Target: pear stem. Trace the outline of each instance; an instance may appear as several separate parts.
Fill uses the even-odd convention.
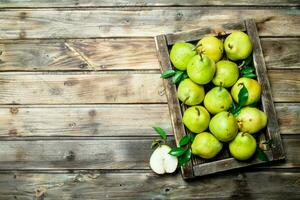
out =
[[[222,89],[222,86],[223,84],[220,80],[219,91],[223,90]]]
[[[238,67],[240,69],[242,69],[245,63],[244,59],[242,62]]]
[[[232,113],[228,112],[227,113],[227,117],[230,117],[230,114]]]
[[[229,42],[228,46],[231,50],[233,47]]]
[[[197,111],[198,116],[200,116],[200,111],[198,107],[195,107],[195,108]]]
[[[189,96],[185,98],[181,105],[182,107],[190,97],[191,96]]]

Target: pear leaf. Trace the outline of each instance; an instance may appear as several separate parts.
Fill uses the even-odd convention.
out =
[[[190,141],[193,142],[195,137],[195,134],[191,133],[189,134],[190,138]]]
[[[169,154],[177,157],[182,156],[185,152],[186,150],[180,147],[174,147],[176,148],[172,148],[169,153]]]
[[[182,77],[184,73],[183,71],[176,71],[176,73],[173,77],[172,82],[175,84],[181,81]]]
[[[186,72],[184,72],[181,78],[181,82],[182,81],[188,78],[188,76]]]
[[[247,67],[243,67],[241,70],[241,74],[244,75],[242,74],[247,74],[255,72],[255,67],[251,66],[245,66]]]
[[[269,161],[268,157],[267,156],[264,152],[265,151],[261,150],[258,146],[256,149],[257,158],[262,161]]]
[[[153,127],[154,130],[160,135],[163,140],[166,140],[167,138],[167,134],[162,128],[158,127]]]
[[[190,140],[190,136],[188,135],[186,135],[182,137],[179,142],[180,147],[184,146],[188,144]]]
[[[175,75],[176,73],[176,71],[171,69],[169,70],[164,71],[161,75],[161,78],[166,79]]]
[[[257,78],[257,75],[252,73],[248,73],[250,74],[246,74],[242,75],[242,77],[251,78]]]
[[[230,112],[235,116],[237,116],[239,114],[242,107],[240,105],[236,105],[233,101],[232,103],[232,107],[231,105]]]
[[[244,84],[243,85],[243,86],[239,92],[238,97],[239,101],[239,105],[242,106],[244,106],[246,103],[248,99],[248,91]]]
[[[244,61],[244,66],[247,66],[252,63],[253,58],[252,54],[248,56]]]
[[[191,158],[192,152],[191,153],[191,148],[188,148],[185,152],[181,157],[179,157],[178,165],[180,166],[184,166]]]

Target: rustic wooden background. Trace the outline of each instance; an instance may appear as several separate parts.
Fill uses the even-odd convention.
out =
[[[158,0],[154,1],[142,0],[102,0],[0,0],[0,200],[61,199],[206,199],[210,198],[287,199],[300,199],[300,19],[299,0],[248,1],[190,0]],[[183,181],[180,174],[158,176],[152,173],[148,164],[151,140],[158,137],[150,127],[157,124],[170,133],[169,141],[173,142],[168,108],[160,74],[153,37],[159,34],[204,27],[248,18],[255,18],[258,27],[284,144],[287,156],[286,161],[269,165],[260,166],[199,178],[190,182]]]

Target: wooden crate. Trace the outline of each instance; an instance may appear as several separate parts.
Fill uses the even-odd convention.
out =
[[[240,22],[222,24],[221,27],[201,29],[171,34],[161,35],[155,37],[158,58],[161,66],[161,71],[165,71],[172,68],[169,57],[169,47],[175,43],[175,42],[182,41],[190,42],[198,40],[205,35],[216,35],[221,34],[226,35],[237,30],[246,31],[253,43],[253,63],[256,69],[257,79],[262,86],[261,109],[268,115],[268,124],[266,129],[261,133],[259,133],[259,142],[272,139],[272,145],[260,145],[264,149],[269,161],[284,159],[285,157],[275,110],[272,97],[270,85],[268,78],[260,41],[254,19],[250,19]],[[227,147],[223,149],[216,158],[208,160],[193,155],[191,159],[186,165],[181,168],[183,178],[186,179],[233,169],[249,166],[266,162],[255,157],[252,159],[245,161],[239,161],[231,157]],[[164,82],[173,129],[173,131],[177,145],[182,137],[188,133],[182,122],[182,114],[185,110],[185,106],[181,106],[176,94],[176,87],[169,78]]]

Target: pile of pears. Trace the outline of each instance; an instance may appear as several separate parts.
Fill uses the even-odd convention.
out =
[[[256,140],[253,134],[257,133],[267,125],[267,117],[265,113],[252,105],[260,101],[261,95],[261,86],[255,78],[240,77],[240,66],[236,63],[240,63],[251,55],[253,47],[249,36],[243,32],[237,31],[232,33],[222,40],[214,36],[205,36],[195,45],[191,43],[183,42],[178,42],[173,45],[170,52],[170,59],[173,65],[177,70],[186,71],[188,77],[180,82],[177,89],[177,95],[180,101],[188,107],[183,114],[183,123],[190,131],[196,135],[191,145],[192,154],[199,156],[206,159],[210,159],[214,157],[222,150],[223,146],[228,146],[230,152],[233,157],[239,160],[246,160],[252,157],[256,150],[257,145]],[[232,109],[233,104],[239,104],[243,88],[247,89],[247,97],[240,108],[239,112],[234,114],[229,111]]]

